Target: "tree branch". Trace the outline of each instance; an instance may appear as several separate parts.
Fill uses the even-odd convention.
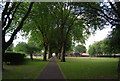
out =
[[[14,18],[14,14],[15,14],[18,8],[21,3],[19,3],[15,8],[15,9],[12,14],[12,18],[10,19],[9,20],[7,25],[4,29],[5,33],[6,31],[10,26],[11,23]]]
[[[31,2],[27,12],[26,13],[22,19],[20,23],[16,29],[14,30],[13,35],[12,33],[10,40],[6,43],[9,45],[13,42],[15,35],[16,37],[17,31],[18,33],[23,26],[24,22],[28,17],[32,8],[34,2]]]
[[[4,21],[4,17],[7,13],[7,12],[10,2],[6,2],[5,8],[4,9],[2,13],[2,21]]]
[[[116,22],[120,22],[120,19],[114,19],[110,17],[106,14],[105,14],[103,10],[96,8],[90,5],[89,4],[90,7],[96,10],[101,12],[104,16],[105,17]]]

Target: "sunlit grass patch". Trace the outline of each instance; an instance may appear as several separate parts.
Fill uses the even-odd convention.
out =
[[[104,78],[108,79],[112,79],[117,78],[117,66],[118,58],[104,58],[88,57],[66,57],[66,62],[59,62],[60,67],[67,79],[91,79],[89,78],[94,79],[103,78],[104,80]]]

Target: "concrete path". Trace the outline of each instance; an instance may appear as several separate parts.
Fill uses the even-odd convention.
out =
[[[54,56],[45,68],[44,68],[37,80],[38,81],[42,81],[39,79],[61,79],[63,81],[64,80],[65,81],[63,76],[54,58]]]

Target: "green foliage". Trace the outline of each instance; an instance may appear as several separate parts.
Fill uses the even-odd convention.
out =
[[[13,48],[14,48],[12,43],[7,49],[6,51],[13,52]]]
[[[109,41],[110,39],[109,44],[110,48],[112,49],[114,53],[120,53],[120,26],[119,28],[120,25],[117,25],[113,30],[109,36],[108,37]]]
[[[9,8],[8,9],[11,13],[10,12],[11,16],[12,17],[13,17],[12,23],[10,25],[6,32],[6,35],[11,36],[15,29],[17,28],[21,21],[27,11],[30,4],[29,2],[22,2],[24,3],[16,2],[18,3],[14,2],[10,2],[11,6],[9,4]],[[25,24],[29,21],[25,21],[24,24]],[[12,11],[12,7],[14,7],[13,9]],[[18,7],[16,6],[19,5]],[[15,10],[16,10],[16,11],[15,12]],[[14,14],[14,15],[13,16],[13,14]]]
[[[86,52],[86,47],[83,45],[77,45],[75,48],[75,52],[84,53]]]
[[[107,39],[102,40],[101,48],[103,52],[103,53],[108,54],[112,54],[114,51],[114,49],[111,49],[110,44],[110,39],[106,38]]]
[[[93,55],[98,54],[103,54],[104,53],[102,49],[102,47],[105,47],[102,45],[102,41],[98,41],[100,42],[96,42],[89,46],[89,51],[88,49],[89,54]]]
[[[89,51],[88,49],[89,54],[95,55],[96,54],[108,54],[119,53],[119,49],[118,49],[113,46],[117,46],[113,44],[115,44],[114,41],[113,43],[111,38],[105,38],[104,40],[96,42],[91,45],[90,44]],[[114,40],[114,39],[113,38],[113,40]]]
[[[34,41],[40,44],[40,45],[45,47],[46,46],[50,48],[52,52],[61,52],[61,48],[63,47],[66,48],[62,51],[65,52],[71,50],[72,42],[72,41],[76,41],[81,43],[83,44],[90,34],[91,33],[90,30],[93,32],[99,28],[103,29],[102,28],[102,26],[105,22],[101,19],[103,18],[99,18],[98,13],[98,11],[96,11],[85,4],[87,4],[91,5],[88,3],[78,3],[61,2],[57,2],[55,3],[35,3],[31,14],[30,15],[30,19],[28,23],[24,26],[23,30],[28,33],[30,33],[30,40]],[[94,5],[100,7],[100,4],[96,3],[93,3]]]
[[[8,63],[13,65],[14,64],[20,64],[24,62],[24,59],[25,55],[24,54],[16,53],[5,53],[3,56],[3,62]]]
[[[30,54],[37,53],[39,51],[39,47],[38,49],[34,44],[35,43],[29,43],[27,44],[23,42],[22,42],[18,44],[17,44],[15,48],[13,49],[17,52],[22,52],[26,54]]]
[[[90,55],[94,55],[95,54],[95,50],[94,46],[91,46],[90,44],[89,49],[88,51]]]

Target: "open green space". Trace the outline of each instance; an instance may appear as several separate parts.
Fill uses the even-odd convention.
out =
[[[118,58],[105,58],[89,57],[66,57],[66,62],[58,62],[60,68],[63,73],[65,78],[68,79],[116,79],[117,77],[117,70]]]
[[[31,59],[27,58],[24,60],[26,61],[25,64],[19,65],[4,65],[5,70],[3,72],[3,76],[2,74],[3,79],[34,79],[38,77],[40,73],[46,65],[48,62],[46,61],[47,62],[42,61],[42,58],[34,58],[33,62]]]

